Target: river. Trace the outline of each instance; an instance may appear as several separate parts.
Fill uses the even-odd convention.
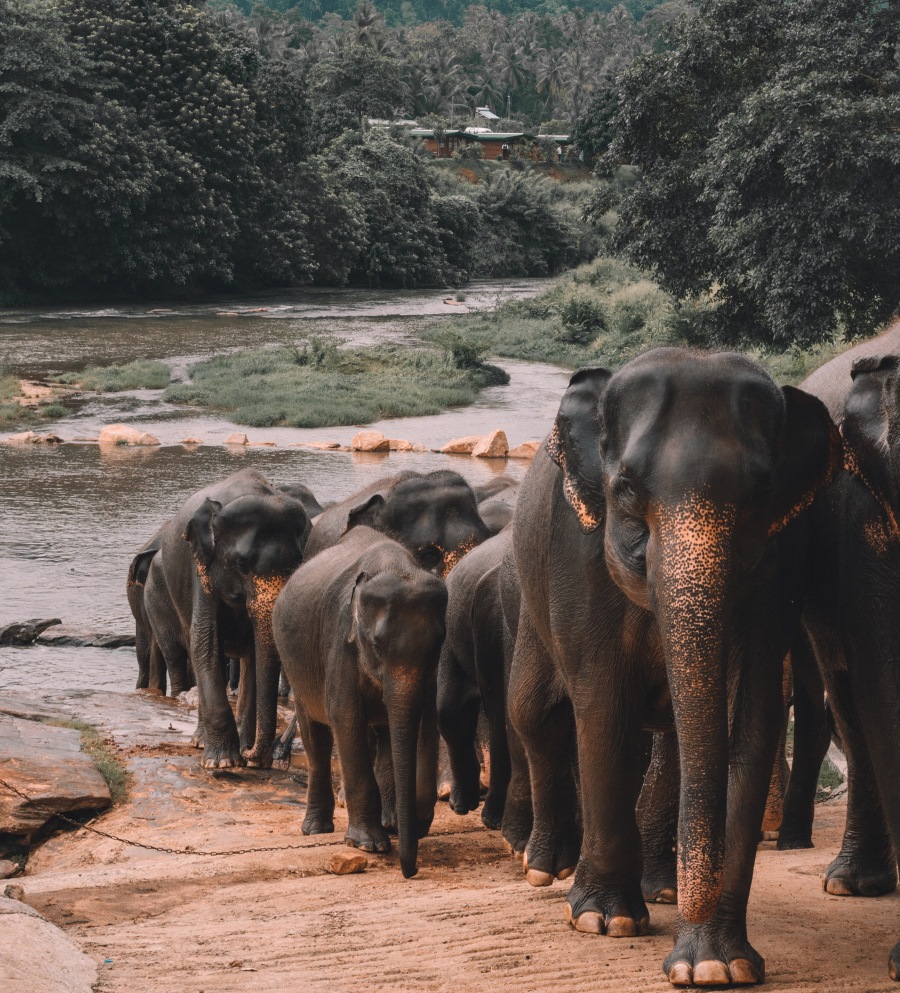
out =
[[[400,470],[456,469],[474,484],[502,472],[521,477],[528,463],[431,454],[394,453],[389,455],[313,451],[286,447],[302,439],[348,442],[359,426],[317,429],[249,429],[221,417],[164,403],[160,391],[141,390],[106,395],[75,405],[67,417],[46,426],[66,440],[95,436],[104,424],[126,421],[159,437],[160,449],[103,449],[88,443],[22,447],[0,446],[0,623],[39,617],[57,617],[74,626],[115,633],[134,630],[125,595],[125,575],[134,552],[191,492],[243,466],[254,466],[274,482],[302,481],[323,501],[342,499],[375,479]],[[29,309],[0,311],[0,366],[25,378],[144,357],[165,360],[176,378],[185,378],[190,362],[225,350],[294,341],[304,333],[336,336],[352,344],[413,341],[423,324],[540,292],[546,281],[478,282],[467,290],[464,305],[445,304],[446,292],[426,291],[305,290],[258,299],[223,300],[191,306],[164,305],[43,311]],[[433,416],[395,419],[373,425],[386,434],[435,448],[456,437],[504,428],[512,445],[548,431],[569,374],[545,364],[498,360],[511,376],[510,384],[484,390],[474,405]],[[0,688],[58,687],[67,692],[90,688],[122,690],[133,686],[136,674],[133,650],[72,649],[33,646],[0,649]],[[237,429],[255,441],[275,441],[275,447],[225,448],[221,441]],[[178,443],[189,435],[203,439],[203,446],[188,449]]]

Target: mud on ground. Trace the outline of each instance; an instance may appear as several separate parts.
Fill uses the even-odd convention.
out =
[[[371,857],[366,873],[338,877],[327,872],[328,861],[343,848],[346,813],[338,808],[334,836],[301,837],[305,792],[305,771],[204,771],[186,741],[186,714],[165,702],[144,697],[97,693],[76,700],[44,697],[41,707],[80,711],[77,716],[103,724],[125,753],[134,776],[130,801],[94,822],[106,831],[164,846],[210,850],[295,844],[298,850],[211,858],[150,852],[80,832],[56,835],[32,855],[26,875],[17,879],[28,901],[102,963],[97,993],[247,993],[298,990],[320,993],[543,991],[669,991],[660,963],[671,948],[676,908],[652,906],[650,937],[614,939],[574,933],[564,922],[565,882],[537,891],[524,882],[520,864],[507,853],[498,833],[484,830],[476,813],[459,818],[440,803],[431,836],[421,843],[418,877],[404,881],[395,856]],[[828,896],[818,878],[839,847],[846,806],[840,801],[818,806],[814,850],[778,853],[771,842],[760,847],[749,917],[750,938],[767,959],[767,988],[774,991],[896,991],[886,974],[887,953],[900,934],[900,895],[868,900]]]

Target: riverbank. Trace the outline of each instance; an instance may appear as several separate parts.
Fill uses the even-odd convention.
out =
[[[77,698],[51,692],[30,696],[32,704],[96,723],[115,743],[134,777],[130,798],[92,823],[109,833],[155,845],[207,851],[251,849],[249,853],[216,858],[149,851],[80,831],[53,835],[33,855],[25,875],[14,879],[25,902],[40,911],[99,964],[98,993],[181,993],[185,990],[251,993],[297,987],[316,993],[400,993],[456,989],[462,975],[471,993],[494,993],[499,981],[515,993],[541,993],[562,983],[574,993],[661,993],[672,990],[659,968],[672,943],[677,908],[653,904],[648,938],[617,940],[575,933],[564,923],[565,882],[538,891],[524,883],[520,862],[508,854],[497,832],[485,831],[476,812],[460,818],[440,803],[431,834],[421,842],[419,876],[403,881],[395,855],[369,858],[364,873],[334,876],[331,859],[342,851],[347,812],[337,808],[335,835],[303,837],[299,831],[305,803],[305,771],[301,764],[290,770],[202,770],[187,738],[193,721],[183,708],[145,694],[84,693]],[[779,853],[770,842],[760,846],[749,913],[751,940],[767,959],[767,984],[783,993],[810,993],[828,986],[849,993],[886,993],[893,988],[884,963],[896,936],[897,894],[869,901],[824,894],[818,876],[838,850],[847,805],[840,800],[816,806],[815,849]],[[264,855],[251,850],[270,846],[296,846]]]

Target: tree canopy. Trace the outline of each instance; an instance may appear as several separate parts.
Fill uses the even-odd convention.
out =
[[[871,332],[892,313],[900,300],[900,75],[897,50],[900,6],[896,0],[702,0],[678,21],[668,50],[639,58],[619,79],[620,103],[608,163],[627,161],[639,167],[643,178],[621,198],[618,244],[637,263],[656,272],[664,286],[679,296],[709,295],[716,301],[709,332],[716,341],[748,340],[782,346],[826,340],[839,327],[852,336]]]

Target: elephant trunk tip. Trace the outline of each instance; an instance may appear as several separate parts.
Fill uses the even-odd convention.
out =
[[[409,879],[415,877],[419,871],[415,855],[406,857],[401,856],[401,870],[404,878]]]

